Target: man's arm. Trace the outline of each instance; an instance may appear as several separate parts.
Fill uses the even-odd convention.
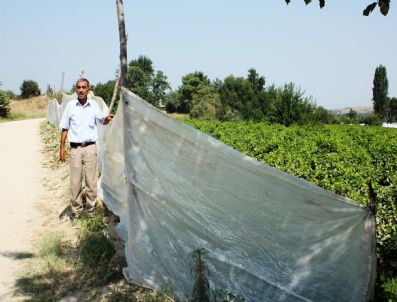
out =
[[[67,137],[68,131],[67,129],[62,129],[61,135],[60,150],[60,159],[63,163],[65,160],[65,150],[64,152],[65,142]]]

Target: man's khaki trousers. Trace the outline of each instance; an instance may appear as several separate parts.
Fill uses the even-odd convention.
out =
[[[81,147],[71,148],[70,163],[70,173],[71,195],[71,202],[72,212],[76,213],[82,210],[83,206],[82,199],[82,186],[83,176],[84,176],[86,188],[86,211],[90,212],[94,211],[97,194],[97,147],[95,143],[87,146]]]

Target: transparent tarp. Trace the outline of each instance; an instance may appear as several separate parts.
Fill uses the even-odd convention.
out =
[[[166,115],[127,90],[122,90],[123,101],[112,123],[102,133],[103,152],[100,156],[102,170],[100,188],[105,204],[116,214],[120,216],[119,230],[126,243],[127,267],[124,274],[131,282],[158,289],[171,288],[182,301],[188,300],[194,281],[192,251],[205,248],[210,283],[213,290],[220,289],[241,296],[247,301],[366,301],[372,296],[375,262],[375,219],[368,209],[350,200],[322,189],[312,184],[277,170],[246,156],[216,140]]]

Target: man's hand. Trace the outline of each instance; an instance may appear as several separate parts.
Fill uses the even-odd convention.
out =
[[[65,162],[66,158],[65,157],[65,152],[64,148],[60,148],[60,161]]]
[[[105,119],[104,118],[103,125],[107,125],[111,120],[112,122],[112,120],[114,116],[114,114],[112,114],[108,115]]]
[[[64,162],[66,160],[64,146],[65,148],[65,142],[67,137],[68,131],[67,129],[62,129],[61,135],[60,150],[60,161]]]

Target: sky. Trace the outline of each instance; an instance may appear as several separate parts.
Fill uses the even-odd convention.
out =
[[[372,91],[375,68],[381,64],[386,67],[389,84],[389,97],[397,97],[397,13],[397,0],[392,1],[389,13],[385,18],[377,9],[368,17],[362,16],[362,11],[373,0],[326,1],[326,6],[321,10],[317,0],[306,6],[303,0],[294,0],[287,6],[284,0],[124,0],[124,9],[128,39],[128,62],[144,54],[152,60],[155,70],[161,70],[166,74],[173,90],[181,85],[181,77],[195,71],[203,71],[211,80],[222,79],[230,75],[246,77],[248,69],[253,68],[266,79],[266,87],[273,84],[279,87],[291,81],[317,104],[328,109],[363,106],[372,106]],[[49,83],[56,91],[60,90],[63,72],[65,90],[71,89],[82,69],[92,85],[114,79],[119,62],[119,35],[115,0],[0,0],[0,89],[13,91],[18,94],[23,80],[35,80],[44,93]]]

